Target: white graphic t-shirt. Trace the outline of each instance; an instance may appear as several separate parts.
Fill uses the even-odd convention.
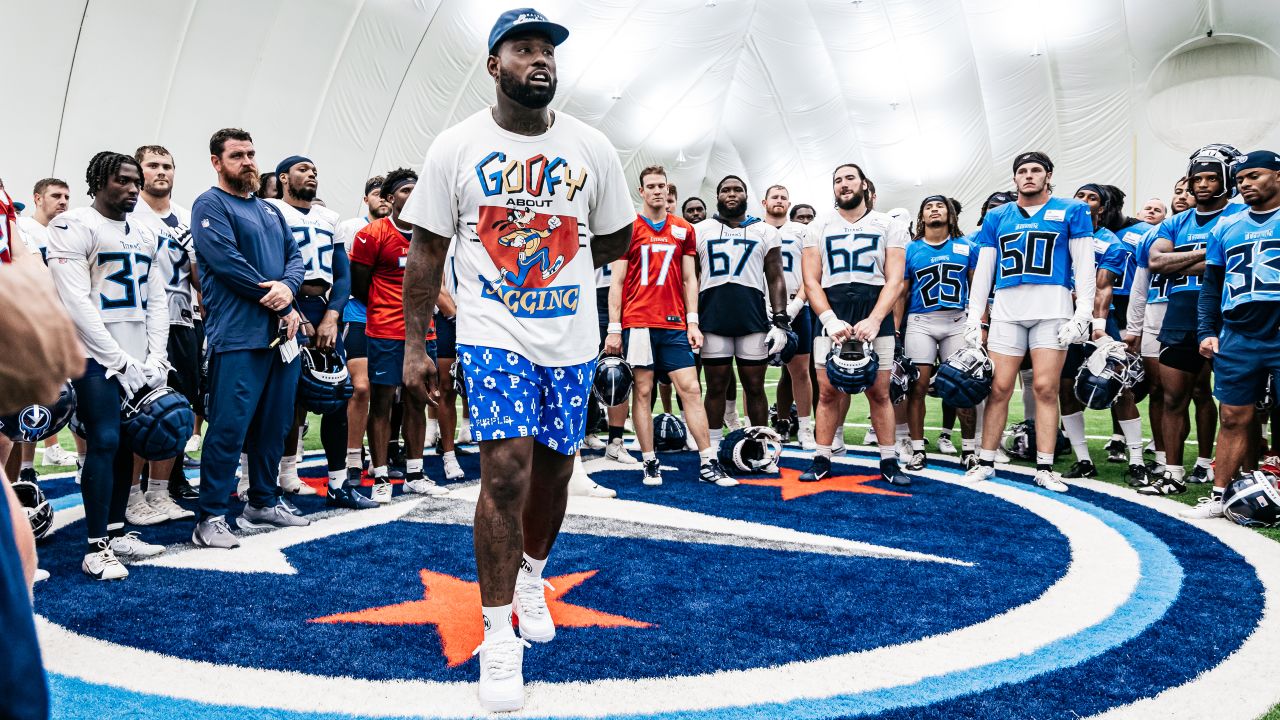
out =
[[[458,344],[494,347],[514,351],[543,366],[566,366],[595,358],[598,344],[595,274],[589,238],[631,227],[635,214],[617,153],[601,132],[559,111],[550,129],[538,136],[523,136],[500,129],[487,108],[440,134],[429,149],[421,176],[400,217],[431,232],[454,239],[458,314]]]

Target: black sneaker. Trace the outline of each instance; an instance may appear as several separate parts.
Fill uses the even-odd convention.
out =
[[[1213,482],[1212,470],[1208,467],[1196,465],[1191,472],[1186,478],[1186,482],[1190,484],[1204,484]]]
[[[1120,440],[1112,439],[1103,447],[1107,453],[1107,462],[1112,463],[1124,463],[1128,461],[1127,448],[1124,442]]]
[[[1138,493],[1145,495],[1169,495],[1180,494],[1186,491],[1187,488],[1185,483],[1174,478],[1171,473],[1166,472],[1163,476],[1151,478],[1150,483],[1137,489]]]
[[[910,486],[912,482],[910,477],[902,472],[896,463],[890,472],[886,472],[882,470],[882,480],[891,484],[891,485],[903,487]]]
[[[34,468],[25,468],[20,469],[19,480],[29,482],[33,484],[38,484],[38,474]]]
[[[971,469],[979,464],[976,452],[969,451],[963,454],[962,457],[962,465],[967,470]]]
[[[655,458],[643,461],[643,484],[647,486],[659,486],[663,483],[660,467],[660,462]]]
[[[197,489],[191,485],[184,475],[181,479],[175,478],[170,479],[168,485],[168,490],[171,497],[176,500],[194,500],[199,498],[199,493]]]
[[[908,470],[916,471],[924,469],[927,467],[927,455],[921,450],[913,451],[913,453],[910,461],[907,465]]]
[[[728,487],[735,486],[739,484],[737,480],[731,477],[727,473],[716,459],[712,459],[700,466],[699,473],[699,480],[706,483],[710,483],[722,487]]]
[[[1089,460],[1081,460],[1074,463],[1068,472],[1061,476],[1068,479],[1093,478],[1097,477],[1098,472],[1094,464]]]
[[[326,505],[330,507],[359,510],[379,507],[378,503],[358,492],[351,486],[345,483],[341,487],[329,489],[326,498]]]
[[[797,478],[802,482],[814,482],[826,479],[831,474],[831,459],[824,456],[815,456],[812,461],[810,467]]]
[[[1138,488],[1143,487],[1149,484],[1151,480],[1151,475],[1147,467],[1143,465],[1130,464],[1125,474],[1125,481],[1132,487]]]

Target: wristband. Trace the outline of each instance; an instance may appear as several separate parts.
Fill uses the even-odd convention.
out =
[[[772,325],[781,329],[790,329],[790,316],[785,312],[775,312],[772,316]]]
[[[687,324],[699,324],[699,313],[695,312],[691,312],[686,315]]]
[[[834,310],[829,309],[819,315],[818,319],[820,323],[822,323],[825,328],[828,322],[836,317]]]
[[[607,334],[622,334],[622,327],[621,323],[615,322],[608,324],[607,329]]]
[[[1093,318],[1091,322],[1092,322],[1092,329],[1099,331],[1105,331],[1106,327],[1106,318]]]

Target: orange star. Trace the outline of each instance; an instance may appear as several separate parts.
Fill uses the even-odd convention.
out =
[[[819,482],[799,482],[801,471],[783,466],[780,470],[781,478],[745,479],[739,481],[743,484],[770,487],[777,487],[781,489],[781,499],[785,501],[831,491],[904,497],[910,497],[908,493],[897,492],[867,485],[867,483],[881,479],[881,475],[831,476]]]
[[[435,625],[441,638],[442,650],[449,667],[455,667],[466,662],[483,639],[483,625],[481,616],[476,610],[481,607],[479,584],[423,569],[420,573],[424,589],[424,599],[317,618],[308,621],[320,623],[357,623],[383,625]],[[561,598],[571,590],[596,574],[596,569],[547,579],[555,589],[546,589],[547,607],[557,627],[619,627],[650,628],[651,624],[564,602]]]

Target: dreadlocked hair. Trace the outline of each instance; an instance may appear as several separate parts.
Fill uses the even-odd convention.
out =
[[[141,179],[142,170],[140,164],[131,156],[111,151],[101,151],[92,158],[86,172],[86,181],[88,188],[87,195],[92,198],[105,186],[109,179],[115,176],[123,165],[131,165],[137,168]]]
[[[954,238],[965,235],[959,228],[958,219],[958,213],[955,209],[955,201],[949,198],[944,198],[944,205],[947,209],[947,215],[948,237]],[[923,202],[921,206],[916,219],[912,227],[912,240],[922,239],[925,234],[925,206],[929,202]]]
[[[408,178],[416,183],[418,175],[414,170],[405,168],[398,168],[388,173],[382,183],[380,191],[382,197],[389,200],[395,188]]]

